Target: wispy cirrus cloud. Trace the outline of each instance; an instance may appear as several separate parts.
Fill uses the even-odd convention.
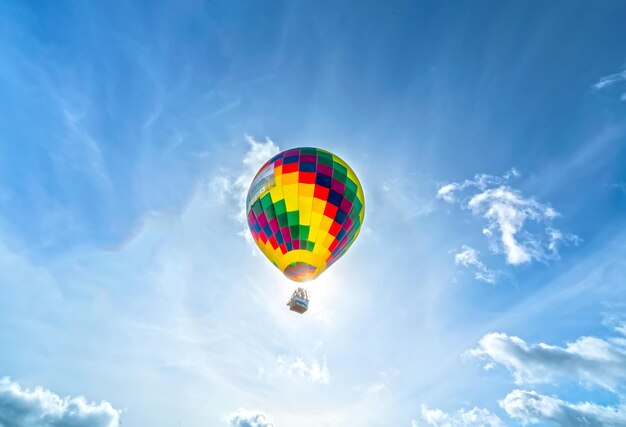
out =
[[[463,245],[459,251],[454,251],[455,255],[455,263],[462,266],[473,269],[475,278],[489,283],[495,283],[498,273],[499,272],[487,268],[483,262],[479,260],[479,251],[469,246]]]
[[[608,426],[621,427],[626,426],[626,405],[622,404],[617,406],[604,406],[589,402],[573,403],[562,400],[556,397],[543,395],[534,391],[518,390],[511,391],[499,404],[509,416],[519,421],[524,425],[528,424],[549,423],[559,426]]]
[[[397,177],[388,179],[382,182],[380,195],[385,206],[395,209],[403,220],[407,221],[419,217],[426,216],[433,212],[435,208],[435,202],[430,198],[419,197],[420,189],[416,187],[416,181],[420,181],[416,177],[414,173],[406,177]]]
[[[264,413],[260,411],[251,411],[241,408],[240,408],[234,412],[227,417],[227,421],[231,427],[274,427],[274,425],[268,416]]]
[[[614,391],[621,389],[626,382],[626,341],[622,335],[607,339],[584,336],[562,347],[543,343],[529,344],[520,338],[502,333],[491,333],[484,336],[476,349],[470,350],[469,354],[495,364],[502,365],[510,371],[517,385],[547,383],[558,380],[573,380],[584,384],[595,385]],[[617,332],[624,333],[622,329],[616,328]]]
[[[603,89],[610,86],[622,81],[626,81],[626,70],[605,76],[599,79],[593,86],[594,89]]]
[[[504,253],[508,264],[517,265],[545,259],[558,258],[559,245],[579,242],[579,237],[565,233],[551,226],[551,222],[560,214],[547,204],[541,203],[530,197],[526,197],[519,191],[509,186],[508,182],[511,178],[521,176],[515,168],[501,176],[482,174],[477,175],[471,180],[443,185],[438,189],[437,197],[451,204],[458,204],[464,209],[468,209],[475,216],[483,218],[487,224],[481,232],[489,239],[490,247],[495,253]],[[527,225],[532,222],[541,225],[540,231],[531,231]]]
[[[626,70],[605,76],[600,78],[592,87],[596,90],[600,90],[608,88],[616,85],[623,82],[626,82]],[[626,101],[626,91],[620,96],[620,100]]]
[[[438,409],[432,409],[425,405],[421,405],[421,420],[426,424],[421,424],[416,420],[412,420],[411,427],[418,427],[422,425],[438,427],[504,427],[505,425],[499,417],[486,409],[476,407],[467,410],[461,409],[453,413],[448,413]]]
[[[623,192],[624,193],[626,193],[626,183],[616,183],[612,185],[612,187],[617,189]]]
[[[99,403],[89,402],[83,397],[67,397],[63,398],[48,390],[38,387],[32,390],[23,388],[8,378],[1,378],[0,383],[0,426],[7,427],[118,427],[120,423],[120,411],[115,409],[109,402],[104,401]]]

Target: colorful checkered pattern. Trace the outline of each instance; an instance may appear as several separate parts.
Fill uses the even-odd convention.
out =
[[[285,151],[273,157],[260,169],[252,183],[247,197],[247,216],[249,228],[256,243],[264,254],[290,279],[300,282],[313,279],[342,256],[352,244],[358,235],[364,216],[364,195],[359,181],[352,169],[340,158],[325,150],[314,148],[298,148]]]

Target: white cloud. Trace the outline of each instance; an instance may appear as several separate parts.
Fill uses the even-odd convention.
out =
[[[577,244],[580,239],[573,235],[568,235],[548,225],[558,214],[554,209],[531,198],[524,197],[520,192],[506,185],[510,178],[519,176],[519,171],[512,169],[501,177],[482,174],[471,180],[443,185],[436,196],[448,203],[459,203],[462,207],[470,209],[475,216],[484,218],[486,225],[482,233],[489,239],[491,249],[497,253],[504,253],[509,264],[516,265],[538,260],[558,257],[558,248],[560,244],[572,242]],[[531,221],[540,224],[546,224],[543,232],[530,232],[526,226]]]
[[[246,216],[246,200],[249,187],[254,177],[264,163],[272,157],[280,152],[280,148],[271,140],[267,137],[265,141],[258,141],[248,135],[244,136],[249,145],[248,151],[244,154],[242,162],[242,167],[236,172],[226,170],[212,180],[211,184],[212,188],[218,196],[219,201],[223,203],[228,197],[235,202],[238,208],[237,215],[237,220],[244,226],[239,234],[243,236],[251,242],[251,236],[248,228]]]
[[[461,183],[454,183],[446,184],[439,188],[437,195],[438,198],[440,198],[449,203],[454,203],[458,201],[456,193],[461,192],[466,189],[471,187],[475,187],[481,190],[485,190],[490,186],[503,184],[512,177],[519,177],[520,175],[518,171],[514,168],[512,168],[501,177],[485,174],[476,174],[473,180],[465,180]]]
[[[478,348],[471,350],[469,354],[499,364],[507,368],[512,374],[517,384],[524,384],[547,383],[560,379],[572,379],[584,384],[595,385],[614,391],[626,384],[626,347],[623,339],[619,338],[606,340],[593,337],[582,337],[572,343],[568,343],[563,347],[545,344],[529,344],[520,338],[502,333],[491,333],[484,336],[479,342]]]
[[[256,411],[250,411],[240,408],[229,416],[227,419],[228,423],[233,427],[274,427],[274,424],[270,420],[268,416],[262,412]]]
[[[279,148],[273,141],[268,138],[264,141],[256,141],[253,137],[246,135],[245,137],[250,146],[243,159],[243,167],[234,181],[234,189],[237,193],[242,213],[245,219],[245,201],[249,187],[254,177],[262,165],[272,157],[280,152]]]
[[[514,265],[529,262],[534,258],[538,259],[542,257],[541,249],[533,238],[529,236],[525,238],[518,236],[526,220],[540,221],[553,219],[557,214],[554,210],[533,200],[522,197],[520,193],[505,186],[500,186],[475,195],[470,199],[468,206],[475,215],[481,215],[487,220],[489,235],[499,232],[501,245],[496,246],[506,254],[507,262]]]
[[[289,364],[288,369],[290,374],[296,374],[308,378],[311,382],[324,384],[328,384],[331,380],[330,372],[327,366],[326,359],[324,358],[321,364],[316,360],[313,360],[309,366],[302,359],[298,358]]]
[[[626,70],[602,77],[593,86],[594,89],[598,90],[606,88],[623,81],[626,81]]]
[[[39,387],[32,390],[22,388],[16,383],[7,378],[1,378],[0,383],[0,427],[116,427],[120,425],[120,411],[114,409],[110,403],[105,401],[98,403],[89,402],[83,397],[68,397],[62,398],[52,392]]]
[[[252,137],[246,134],[245,139],[249,144],[249,148],[244,156],[242,168],[235,176],[225,177],[218,177],[218,182],[216,185],[220,186],[236,200],[239,208],[238,219],[244,226],[241,234],[251,240],[246,218],[246,199],[249,187],[256,174],[264,163],[272,157],[280,152],[279,148],[273,141],[268,138],[264,141],[257,141]]]
[[[534,391],[514,390],[498,403],[506,411],[508,415],[524,424],[531,424],[548,422],[560,426],[611,426],[615,427],[626,426],[626,405],[614,406],[603,406],[588,402],[574,404],[554,397],[542,395]]]
[[[258,372],[259,376],[268,378],[295,377],[305,378],[313,383],[324,384],[330,384],[332,377],[327,365],[326,358],[322,358],[321,362],[314,358],[310,363],[306,363],[301,357],[282,356],[277,357],[275,365],[271,369],[259,368]]]
[[[374,396],[379,396],[391,390],[391,383],[399,374],[398,370],[393,369],[389,371],[382,371],[378,374],[378,378],[365,386],[354,387],[355,391],[364,393],[365,395]]]
[[[438,198],[442,198],[445,202],[452,203],[456,201],[454,196],[454,192],[462,188],[458,184],[447,184],[439,188],[437,195]]]
[[[504,424],[498,416],[485,409],[476,407],[468,410],[461,409],[453,413],[447,413],[439,409],[432,409],[423,404],[421,410],[421,418],[428,426],[443,427],[504,427]],[[412,427],[417,427],[420,425],[417,420],[412,420]]]
[[[494,271],[487,268],[478,258],[479,251],[465,245],[463,245],[460,251],[455,253],[455,263],[462,266],[475,269],[475,278],[489,283],[495,283],[497,272]]]
[[[615,85],[622,82],[626,82],[626,70],[602,77],[600,80],[593,85],[593,88],[597,90],[601,90]],[[622,101],[626,101],[626,92],[621,94],[620,99]]]

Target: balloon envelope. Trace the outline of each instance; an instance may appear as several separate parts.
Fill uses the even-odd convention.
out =
[[[252,182],[247,197],[247,220],[253,239],[266,257],[289,278],[298,282],[308,281],[316,277],[341,257],[350,247],[358,235],[364,216],[364,197],[361,185],[353,170],[341,159],[328,151],[316,148],[296,148],[279,153],[263,165]]]

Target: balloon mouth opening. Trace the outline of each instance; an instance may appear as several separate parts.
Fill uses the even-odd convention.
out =
[[[284,272],[285,276],[294,281],[299,282],[305,282],[314,279],[318,273],[318,269],[314,266],[305,262],[295,262],[290,264],[285,268]]]

